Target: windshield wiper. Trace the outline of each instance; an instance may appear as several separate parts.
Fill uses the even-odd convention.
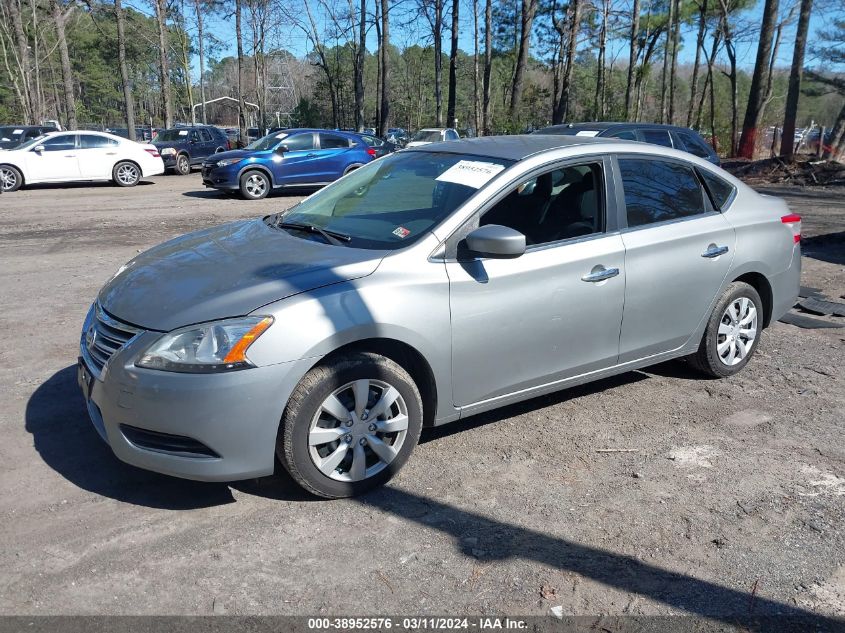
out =
[[[276,222],[273,226],[278,228],[287,229],[294,229],[320,235],[331,245],[340,246],[351,241],[351,236],[337,231],[323,229],[317,226],[305,223],[287,222]]]

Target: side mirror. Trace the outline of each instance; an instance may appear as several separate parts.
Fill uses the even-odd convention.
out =
[[[509,227],[498,225],[486,225],[478,228],[467,235],[465,239],[467,249],[473,254],[479,256],[498,259],[516,258],[524,254],[526,247],[526,240],[525,235]]]
[[[40,153],[45,151],[45,146],[43,145],[38,145],[34,147],[32,151],[37,152],[35,153]]]
[[[283,154],[290,151],[288,146],[284,144],[281,145],[277,146],[275,150],[274,149],[275,153],[279,154]]]

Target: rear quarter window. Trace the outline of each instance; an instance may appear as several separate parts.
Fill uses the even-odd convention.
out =
[[[706,188],[714,207],[719,210],[724,210],[734,194],[735,188],[732,184],[704,169],[699,169],[698,172]]]
[[[641,129],[639,133],[643,141],[649,143],[669,147],[673,147],[668,130],[652,129]]]

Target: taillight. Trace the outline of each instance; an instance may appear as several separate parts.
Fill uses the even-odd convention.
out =
[[[376,150],[373,148],[372,147],[368,147],[366,150],[367,154],[373,157],[375,157],[377,154]]]
[[[145,151],[155,158],[159,158],[160,156],[159,152],[158,150],[154,148],[150,149],[145,148]]]
[[[782,222],[790,227],[792,231],[794,243],[800,242],[801,238],[801,216],[793,213],[781,217]]]

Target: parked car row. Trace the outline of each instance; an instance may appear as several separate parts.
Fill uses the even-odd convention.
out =
[[[410,138],[402,128],[389,128],[386,141],[373,134],[330,130],[302,128],[290,129],[277,128],[241,149],[236,149],[226,130],[210,125],[195,125],[159,130],[151,143],[135,143],[114,134],[84,131],[60,132],[40,126],[0,128],[0,138],[30,138],[9,151],[0,153],[0,176],[3,191],[14,191],[24,185],[48,182],[111,180],[121,186],[133,186],[143,177],[165,172],[187,175],[196,167],[201,167],[203,185],[239,195],[248,200],[262,199],[275,189],[294,187],[321,187],[366,164],[400,149],[459,140],[460,134],[453,128],[423,128]],[[718,165],[720,159],[706,142],[691,129],[664,125],[635,123],[584,123],[553,126],[537,130],[532,134],[614,138],[646,142],[688,152]]]

